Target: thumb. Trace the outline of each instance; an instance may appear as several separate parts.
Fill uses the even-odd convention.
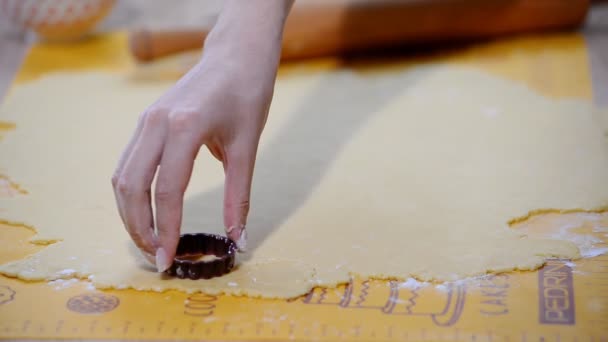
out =
[[[257,143],[235,144],[226,152],[225,163],[224,220],[225,227],[228,238],[235,242],[240,251],[246,250],[246,240],[247,236],[245,230],[247,218],[250,206],[250,193],[257,150]]]

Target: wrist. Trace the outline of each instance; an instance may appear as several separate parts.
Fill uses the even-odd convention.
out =
[[[226,59],[237,55],[257,56],[270,61],[275,60],[278,64],[282,42],[283,28],[293,0],[226,0],[216,23],[205,41],[205,50],[218,54],[223,54]]]

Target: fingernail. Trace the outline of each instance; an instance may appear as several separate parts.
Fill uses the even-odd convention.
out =
[[[166,253],[162,247],[161,247],[157,249],[156,254],[156,265],[158,272],[163,272],[168,269],[171,265],[169,261]]]
[[[237,247],[239,252],[246,252],[247,244],[247,232],[243,226],[241,232],[239,239],[236,241],[236,245]]]

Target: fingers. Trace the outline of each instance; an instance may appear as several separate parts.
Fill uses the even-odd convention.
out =
[[[250,205],[250,192],[257,148],[257,141],[250,141],[244,140],[231,146],[226,153],[225,168],[226,177],[225,182],[224,207],[224,221],[227,235],[231,240],[235,241],[239,250],[246,251],[246,233],[245,228]]]
[[[156,263],[159,273],[170,267],[179,241],[182,216],[184,194],[191,176],[195,158],[200,145],[194,131],[197,124],[192,122],[194,115],[180,114],[172,117],[169,121],[168,135],[160,163],[157,179],[155,194],[156,218],[159,247],[156,256]]]
[[[165,138],[164,122],[167,117],[161,112],[152,111],[146,114],[142,124],[141,132],[132,147],[131,152],[125,159],[123,167],[116,183],[115,189],[119,210],[122,214],[125,226],[135,244],[145,253],[155,256],[158,243],[154,231],[154,223],[151,202],[150,188],[160,159]]]
[[[143,125],[143,120],[144,114],[138,120],[136,128],[128,143],[126,147],[123,151],[120,157],[116,168],[112,177],[112,184],[114,191],[115,199],[117,203],[119,214],[124,225],[126,225],[125,215],[122,209],[123,205],[121,205],[120,201],[121,199],[117,190],[118,181],[121,174],[124,168],[126,161],[131,154],[133,147],[139,138]]]

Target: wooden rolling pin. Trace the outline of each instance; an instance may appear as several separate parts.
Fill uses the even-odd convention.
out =
[[[519,33],[572,29],[581,25],[585,20],[590,4],[589,0],[403,0],[380,0],[372,1],[346,0],[296,2],[286,22],[281,59],[287,60],[335,55],[414,44],[438,43],[490,38]],[[176,31],[158,31],[140,30],[131,32],[129,42],[131,52],[139,61],[148,61],[178,52],[201,48],[207,34],[206,30]]]

